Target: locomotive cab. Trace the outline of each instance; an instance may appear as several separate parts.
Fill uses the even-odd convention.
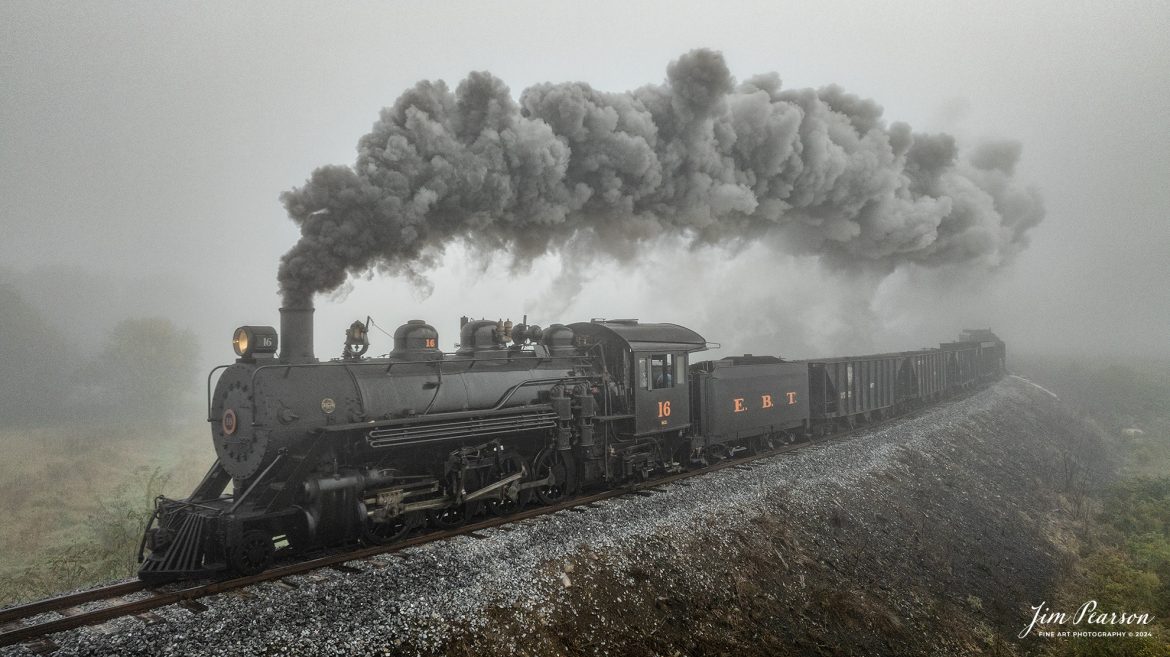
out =
[[[668,351],[663,348],[649,351],[637,351],[632,354],[636,360],[635,371],[637,379],[635,387],[636,412],[635,435],[646,435],[690,427],[690,402],[686,379],[687,365],[687,352],[682,350]]]
[[[582,347],[600,350],[611,389],[611,402],[607,419],[612,421],[618,435],[633,438],[680,431],[691,426],[690,400],[687,377],[687,363],[691,353],[706,350],[706,341],[692,330],[673,324],[645,324],[630,320],[599,320],[571,325]]]

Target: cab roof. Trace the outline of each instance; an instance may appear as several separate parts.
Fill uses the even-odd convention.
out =
[[[641,352],[654,351],[678,351],[693,352],[706,350],[706,340],[694,331],[676,324],[666,323],[639,323],[636,319],[623,320],[596,320],[571,324],[570,328],[577,334],[588,335],[610,340],[618,340],[624,343],[633,351]]]

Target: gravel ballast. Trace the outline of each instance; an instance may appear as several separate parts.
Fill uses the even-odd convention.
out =
[[[272,583],[201,600],[209,609],[198,614],[177,606],[155,610],[162,623],[129,618],[54,636],[60,655],[674,654],[761,650],[759,654],[955,654],[1020,648],[1003,641],[1021,613],[1038,602],[1059,575],[1060,550],[1045,517],[1057,474],[1047,466],[1070,442],[1095,450],[1084,431],[1051,396],[1022,380],[1009,378],[963,399],[938,405],[863,435],[688,479],[648,496],[631,495],[458,538],[351,563],[360,573],[325,570]],[[32,655],[26,647],[5,648],[3,655]]]

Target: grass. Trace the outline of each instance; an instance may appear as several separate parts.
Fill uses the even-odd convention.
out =
[[[1072,609],[1089,600],[1096,600],[1102,610],[1148,613],[1156,618],[1152,625],[1120,629],[1152,631],[1154,638],[1082,638],[1048,643],[1043,650],[1049,655],[1069,657],[1170,655],[1170,532],[1170,362],[1130,362],[1023,358],[1014,368],[1054,391],[1067,403],[1100,426],[1123,456],[1123,465],[1116,479],[1101,490],[1091,492],[1096,510],[1082,527],[1077,558],[1059,596],[1063,606]]]
[[[0,491],[4,520],[0,527],[0,605],[39,598],[58,592],[132,575],[136,569],[136,552],[143,528],[156,495],[186,496],[215,458],[203,423],[191,426],[165,427],[150,424],[133,427],[66,424],[29,430],[0,430],[0,444],[4,444],[6,458],[0,461]]]

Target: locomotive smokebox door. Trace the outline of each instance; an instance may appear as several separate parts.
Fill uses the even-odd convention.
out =
[[[685,352],[664,352],[635,352],[636,397],[637,401],[636,422],[636,434],[647,434],[680,429],[690,425],[690,401],[686,376],[686,365],[687,357]]]

